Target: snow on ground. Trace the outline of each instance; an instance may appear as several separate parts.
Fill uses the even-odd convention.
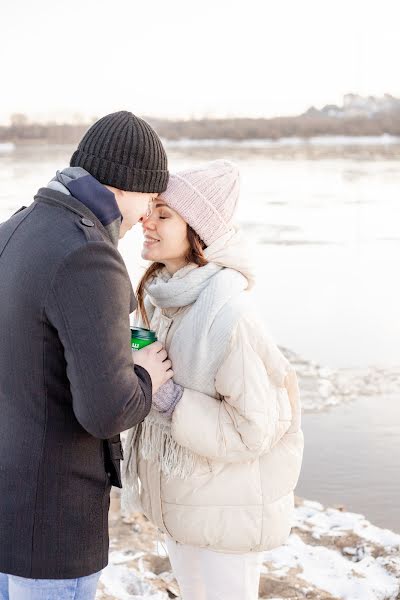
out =
[[[400,598],[400,535],[388,530],[376,527],[366,520],[364,516],[331,508],[324,508],[320,503],[297,499],[293,531],[286,545],[272,551],[265,552],[260,587],[260,598],[271,600],[295,599],[322,600],[395,600]],[[118,495],[114,493],[110,518],[111,545],[109,566],[103,572],[96,600],[166,600],[179,597],[179,590],[171,571],[169,561],[159,533],[142,515],[138,515],[129,522],[124,522],[119,515]]]
[[[350,598],[366,600],[376,600],[396,597],[399,588],[394,577],[388,574],[384,566],[379,564],[372,556],[366,556],[356,564],[352,562],[344,555],[323,546],[314,546],[306,544],[298,535],[294,534],[290,538],[288,544],[273,554],[267,562],[267,571],[277,568],[283,577],[293,569],[299,569],[298,579],[303,581],[310,585],[311,589],[315,587],[329,593],[334,597],[341,598]]]
[[[294,569],[298,572],[297,579],[305,582],[312,587],[328,593],[333,597],[349,600],[385,600],[391,598],[396,599],[400,589],[400,535],[374,526],[361,515],[330,508],[325,509],[319,503],[303,501],[296,508],[295,528],[286,545],[273,551],[264,553],[264,558],[267,570],[284,575]]]

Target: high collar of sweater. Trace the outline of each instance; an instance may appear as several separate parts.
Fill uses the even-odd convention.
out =
[[[224,269],[230,269],[231,279],[235,280],[237,291],[253,288],[254,282],[254,273],[252,264],[251,251],[241,231],[236,229],[222,236],[205,250],[205,255],[209,263],[202,268],[194,264],[189,264],[182,268],[172,276],[165,267],[159,271],[155,277],[146,285],[146,292],[152,304],[157,307],[165,309],[183,307],[194,303],[215,277]]]
[[[79,167],[69,167],[61,171],[57,171],[56,176],[48,183],[47,187],[58,191],[67,195],[71,195],[87,207],[99,220],[105,228],[112,242],[117,246],[119,238],[120,228],[122,221],[122,216],[115,198],[115,195],[85,170]]]

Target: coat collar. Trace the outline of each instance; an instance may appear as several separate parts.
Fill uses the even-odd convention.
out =
[[[39,189],[37,194],[33,197],[35,202],[43,202],[61,206],[83,218],[87,218],[93,221],[96,226],[104,235],[108,241],[112,242],[106,229],[94,213],[81,202],[71,195],[64,194],[56,190],[44,187]]]

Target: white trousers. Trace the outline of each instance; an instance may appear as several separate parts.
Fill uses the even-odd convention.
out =
[[[262,553],[232,554],[227,554],[216,552],[203,548],[194,547],[177,543],[166,535],[166,543],[173,572],[179,585],[182,600],[258,600],[258,594],[262,559]]]

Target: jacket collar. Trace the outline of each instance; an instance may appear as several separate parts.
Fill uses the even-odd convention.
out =
[[[111,241],[110,237],[106,229],[94,213],[85,205],[71,195],[64,194],[56,190],[44,187],[39,189],[37,193],[34,197],[34,202],[43,202],[61,206],[83,218],[87,218],[94,222],[97,228],[103,233],[107,240]]]

